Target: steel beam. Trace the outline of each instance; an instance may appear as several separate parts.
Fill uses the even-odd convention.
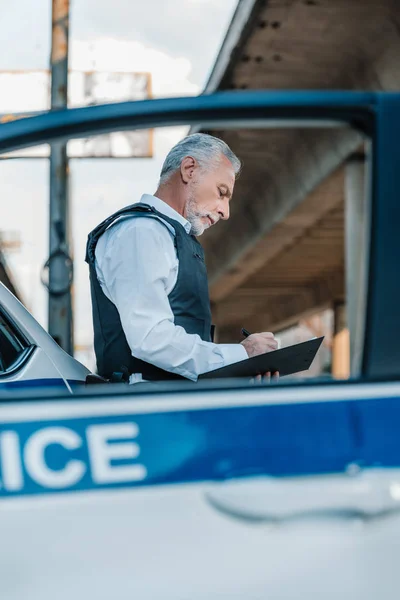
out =
[[[70,257],[69,211],[68,190],[68,162],[66,141],[51,143],[50,168],[50,211],[49,234],[48,285],[49,294],[48,317],[48,328],[50,334],[66,352],[73,355],[73,331],[71,290],[72,280],[72,261]],[[68,77],[69,0],[52,0],[52,38],[51,61],[51,110],[58,110],[67,108]]]

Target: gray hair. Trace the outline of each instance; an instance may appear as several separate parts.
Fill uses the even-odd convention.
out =
[[[202,133],[195,133],[184,138],[173,147],[168,154],[165,160],[161,171],[159,184],[163,184],[169,179],[171,175],[179,169],[182,161],[185,157],[190,156],[194,158],[199,164],[201,168],[206,169],[212,165],[218,163],[222,154],[230,161],[234,170],[236,176],[239,172],[241,167],[241,162],[224,141],[220,139],[210,135]]]

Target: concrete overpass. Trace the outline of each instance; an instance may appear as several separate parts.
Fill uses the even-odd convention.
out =
[[[359,198],[353,198],[351,207],[345,200],[345,190],[354,195],[354,177],[362,182],[364,144],[359,135],[349,130],[287,130],[225,130],[211,132],[224,139],[243,161],[243,171],[237,182],[231,209],[231,219],[206,233],[203,238],[210,278],[210,292],[220,341],[236,340],[242,324],[251,330],[279,330],[294,323],[307,314],[345,300],[345,205],[356,228],[359,222]],[[204,92],[241,89],[338,89],[397,90],[400,85],[398,58],[400,54],[400,5],[393,0],[240,0]],[[357,277],[353,270],[353,284],[358,284]],[[355,232],[348,240],[359,240]]]

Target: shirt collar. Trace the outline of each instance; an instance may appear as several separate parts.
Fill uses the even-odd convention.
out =
[[[191,224],[181,215],[176,211],[169,205],[160,199],[152,195],[148,194],[143,194],[140,201],[142,203],[147,204],[155,208],[159,212],[163,214],[168,217],[177,221],[184,227],[185,231],[189,234],[191,230]]]

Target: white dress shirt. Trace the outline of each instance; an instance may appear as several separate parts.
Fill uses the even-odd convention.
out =
[[[95,250],[95,263],[97,276],[103,292],[118,310],[124,332],[133,356],[166,370],[196,381],[199,374],[249,358],[242,344],[217,344],[204,341],[196,334],[189,334],[180,326],[174,325],[174,316],[167,297],[176,284],[179,264],[173,240],[176,232],[166,221],[167,228],[155,218],[132,218],[123,215],[100,237]],[[159,212],[181,223],[188,234],[192,226],[187,220],[159,198],[145,194],[140,202],[153,206]],[[130,378],[131,383],[143,381],[141,374],[133,374]]]

